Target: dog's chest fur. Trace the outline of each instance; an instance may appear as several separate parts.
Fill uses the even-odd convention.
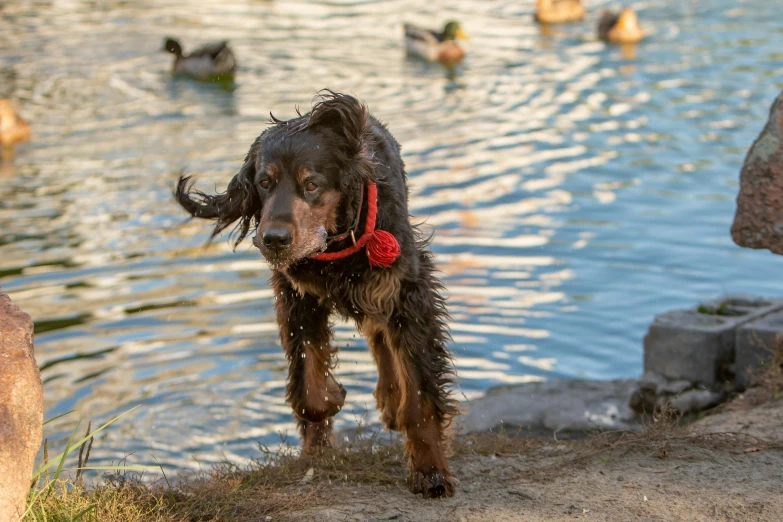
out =
[[[355,263],[347,263],[337,268],[333,263],[325,264],[318,261],[308,261],[289,268],[284,274],[297,292],[301,295],[309,294],[317,297],[320,302],[332,308],[340,315],[361,322],[367,317],[386,322],[398,304],[401,282],[400,266],[395,266],[370,270]]]

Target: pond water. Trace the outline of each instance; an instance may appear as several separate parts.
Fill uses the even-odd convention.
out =
[[[775,1],[638,1],[641,19],[654,33],[631,54],[595,41],[592,31],[603,1],[589,1],[589,20],[543,35],[532,19],[532,2],[461,0],[442,2],[334,0],[329,2],[233,1],[216,4],[162,0],[81,2],[76,0],[0,4],[0,97],[11,97],[33,126],[34,137],[0,173],[0,286],[35,319],[37,357],[44,381],[47,418],[77,410],[46,426],[47,436],[61,442],[79,417],[99,423],[138,405],[94,445],[92,464],[106,464],[128,455],[133,463],[159,462],[169,468],[197,468],[225,458],[240,462],[259,455],[257,443],[275,445],[283,432],[295,436],[289,408],[284,401],[285,363],[278,343],[267,268],[248,241],[233,252],[224,237],[205,249],[209,224],[188,222],[170,195],[180,169],[198,175],[201,189],[224,188],[253,140],[265,127],[269,112],[288,118],[324,87],[357,94],[401,141],[410,179],[412,213],[436,233],[433,245],[448,291],[460,399],[469,400],[492,386],[566,377],[613,378],[641,373],[641,341],[652,315],[730,291],[781,295],[779,258],[734,247],[729,235],[739,172],[746,149],[764,125],[770,103],[783,85],[783,30]],[[187,49],[211,40],[230,39],[240,63],[234,92],[170,77],[171,56],[158,51],[166,35],[179,36]],[[363,340],[349,324],[336,324],[336,341],[341,347],[338,375],[348,390],[348,401],[337,427],[374,420],[372,391],[377,375]],[[437,25],[451,18],[461,20],[470,38],[467,58],[452,76],[440,66],[405,59],[401,37],[403,21]]]

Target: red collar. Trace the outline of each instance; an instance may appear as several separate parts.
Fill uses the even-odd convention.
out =
[[[354,238],[353,233],[355,226],[350,229],[350,235],[354,240],[353,245],[336,252],[322,252],[309,258],[320,261],[332,261],[345,258],[357,252],[366,246],[366,253],[371,267],[377,266],[388,267],[400,256],[399,244],[393,235],[383,230],[375,230],[377,211],[377,188],[375,183],[368,180],[367,185],[367,202],[368,206],[364,233],[358,240]],[[348,236],[348,232],[333,239],[340,241]],[[357,212],[357,225],[361,209],[361,203]]]

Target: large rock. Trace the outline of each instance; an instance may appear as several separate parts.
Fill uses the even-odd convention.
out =
[[[6,294],[0,292],[0,522],[17,522],[25,510],[25,502],[30,486],[35,457],[41,443],[43,416],[43,395],[39,369],[34,356],[33,345],[33,324],[30,316],[14,305]]]
[[[768,249],[777,254],[783,254],[783,92],[772,105],[768,122],[764,129],[747,154],[740,176],[740,189],[737,201],[737,209],[731,232],[734,242],[739,246],[757,249]]]
[[[635,380],[596,381],[592,380],[565,379],[494,388],[489,390],[485,396],[470,403],[468,412],[456,422],[465,433],[492,430],[504,427],[511,431],[521,427],[526,434],[551,436],[554,431],[566,437],[570,434],[580,435],[597,430],[636,430],[639,426],[636,416],[628,405],[631,395],[637,387]]]

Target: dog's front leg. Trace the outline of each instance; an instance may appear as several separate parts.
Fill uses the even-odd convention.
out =
[[[283,274],[276,273],[271,277],[276,299],[275,306],[281,341],[289,364],[289,371],[286,395],[297,419],[305,453],[314,453],[318,448],[332,444],[332,428],[330,419],[343,407],[346,390],[335,379],[332,373],[334,349],[330,346],[331,334],[328,321],[330,313],[329,308],[320,303],[317,297],[307,293],[302,295],[297,292]]]
[[[400,297],[400,305],[388,322],[388,336],[395,361],[395,367],[401,392],[396,421],[398,427],[405,430],[407,435],[406,449],[409,456],[409,489],[414,493],[421,493],[426,497],[451,496],[454,492],[454,481],[450,473],[446,453],[446,442],[444,431],[456,413],[455,402],[450,398],[448,387],[452,380],[449,354],[445,344],[448,337],[445,321],[446,313],[444,303],[438,292],[439,285],[431,274],[432,267],[425,258],[419,281],[402,283]]]
[[[368,343],[376,363],[378,371],[378,380],[374,393],[377,403],[377,407],[381,413],[380,417],[383,424],[390,430],[399,431],[397,423],[398,412],[401,399],[401,386],[394,354],[389,346],[384,328],[378,326],[371,320],[364,323],[362,328],[367,338]]]

